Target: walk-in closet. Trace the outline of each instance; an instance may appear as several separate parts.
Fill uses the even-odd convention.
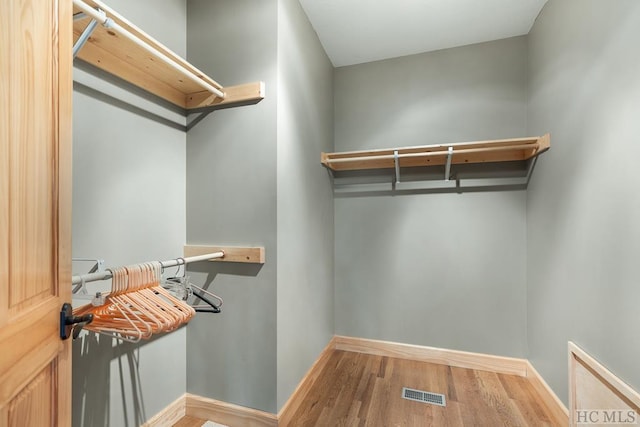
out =
[[[634,425],[640,423],[640,342],[635,335],[640,295],[634,261],[640,250],[637,143],[640,107],[640,2],[633,0],[354,1],[350,0],[0,0],[0,426],[161,427],[392,426],[529,426]]]

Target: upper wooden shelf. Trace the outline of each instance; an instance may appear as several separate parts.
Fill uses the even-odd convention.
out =
[[[134,40],[113,28],[98,24],[83,47],[79,50],[77,57],[103,70],[135,85],[161,98],[187,110],[209,107],[223,108],[257,103],[264,98],[264,83],[260,82],[224,87],[128,21],[99,0],[84,0],[84,4],[92,8],[101,10],[117,25],[132,35]],[[86,15],[82,18],[74,20],[74,44],[78,40],[92,18]],[[82,11],[80,2],[74,1],[74,17]],[[198,79],[219,92],[203,88]],[[143,45],[153,48],[159,54],[151,54]]]
[[[375,169],[391,169],[396,167],[396,157],[398,167],[418,167],[453,164],[466,164],[496,162],[519,161],[527,160],[540,154],[550,148],[550,134],[544,136],[512,139],[456,143],[363,151],[354,151],[334,153],[322,153],[320,162],[328,168],[335,171]]]

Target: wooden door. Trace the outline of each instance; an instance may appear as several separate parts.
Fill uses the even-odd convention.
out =
[[[0,0],[0,426],[67,426],[71,424],[71,355],[70,342],[59,339],[59,312],[64,301],[70,301],[71,146],[72,34],[71,0]]]

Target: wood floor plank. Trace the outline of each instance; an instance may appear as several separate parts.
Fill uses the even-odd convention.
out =
[[[352,359],[345,357],[344,369],[342,375],[341,389],[332,408],[330,420],[330,425],[343,425],[348,418],[352,405],[357,404],[356,394],[365,370],[367,364],[362,362],[360,355]]]
[[[361,420],[365,421],[368,412],[372,401],[373,395],[374,386],[377,376],[370,372],[366,373],[366,387],[363,391],[361,398],[361,404],[358,416]]]
[[[333,395],[339,392],[341,384],[333,380],[338,375],[340,362],[344,355],[339,352],[333,352],[330,356],[328,361],[318,378],[308,393],[304,403],[298,409],[294,415],[295,425],[306,426],[312,426],[316,425],[316,421],[319,420],[324,408],[332,406],[335,399]]]
[[[330,356],[327,365],[304,401],[293,416],[291,426],[423,426],[431,425],[441,427],[479,426],[558,427],[552,425],[550,413],[526,378],[409,360],[336,350]],[[444,394],[447,402],[446,408],[400,398],[402,387]]]
[[[184,416],[181,420],[174,424],[173,423],[173,427],[201,427],[205,422],[206,424],[206,420],[205,420],[190,416]]]
[[[479,425],[480,423],[475,424],[480,416],[486,425],[499,425],[499,421],[496,414],[492,411],[488,413],[483,413],[487,409],[484,403],[480,398],[480,390],[479,385],[475,380],[474,371],[468,369],[452,368],[452,376],[462,417],[463,425],[468,426]]]
[[[365,424],[366,427],[375,427],[380,425],[384,425],[386,418],[385,410],[387,406],[380,404],[389,394],[386,388],[384,379],[376,376],[373,382],[373,387],[371,399],[371,403],[367,412],[364,416],[366,421]]]
[[[452,367],[450,366],[446,366],[446,374],[445,372],[446,378],[444,380],[447,386],[447,391],[446,396],[448,396],[448,399],[452,401],[457,402],[458,400],[454,380],[453,382]]]
[[[524,419],[537,419],[542,423],[551,424],[549,416],[549,412],[543,403],[536,400],[535,390],[525,377],[516,377],[500,376],[500,380],[507,393],[523,415]]]
[[[484,371],[474,371],[478,382],[481,396],[488,407],[494,411],[505,426],[519,427],[528,423],[524,420],[519,410],[511,405],[511,401],[498,377],[496,373]]]

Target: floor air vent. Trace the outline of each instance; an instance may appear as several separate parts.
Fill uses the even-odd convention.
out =
[[[446,406],[445,396],[441,394],[417,390],[404,387],[402,390],[402,397],[405,399],[432,404],[440,406]]]

